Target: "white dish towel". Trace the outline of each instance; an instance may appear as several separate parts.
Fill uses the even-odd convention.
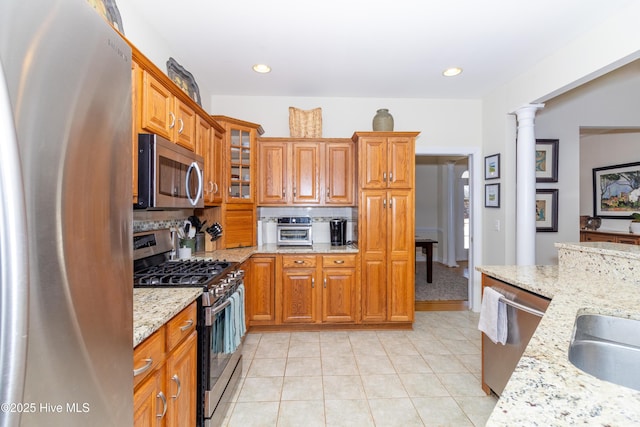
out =
[[[485,333],[492,342],[496,343],[505,344],[507,340],[508,333],[507,314],[506,304],[500,301],[502,294],[490,287],[485,287],[481,307],[480,317],[478,329]]]

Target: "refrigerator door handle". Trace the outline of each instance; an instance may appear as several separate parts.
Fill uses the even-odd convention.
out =
[[[26,235],[26,213],[21,164],[11,104],[3,66],[0,61],[0,193],[4,199],[0,207],[0,291],[0,336],[2,340],[2,352],[0,352],[0,376],[2,383],[0,390],[0,403],[22,403],[25,383],[26,362],[27,354],[29,280],[28,275],[28,251]],[[11,426],[20,424],[21,412],[4,411],[0,420],[0,426]]]

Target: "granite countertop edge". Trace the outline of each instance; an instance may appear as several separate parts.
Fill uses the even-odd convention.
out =
[[[181,311],[188,306],[202,294],[202,288],[134,288],[133,295],[133,344],[134,348],[159,329]]]
[[[640,423],[640,392],[600,380],[576,368],[568,359],[568,350],[572,335],[575,319],[578,314],[593,313],[640,319],[637,299],[628,297],[639,292],[640,283],[616,282],[582,271],[561,269],[556,266],[478,266],[477,270],[490,276],[551,299],[551,303],[537,328],[488,421],[486,426],[541,425],[550,426],[586,424],[591,425],[628,425]]]

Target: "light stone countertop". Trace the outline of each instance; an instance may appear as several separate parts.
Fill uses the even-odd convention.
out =
[[[593,272],[594,266],[576,264],[558,266],[481,266],[476,269],[488,275],[543,296],[552,298],[551,302],[487,423],[487,426],[552,426],[585,425],[618,426],[640,425],[640,392],[597,379],[573,366],[568,359],[568,351],[576,315],[586,313],[594,313],[640,319],[640,276],[635,280],[618,280],[599,276]],[[640,248],[630,247],[627,254],[619,254],[620,245],[600,244],[555,244],[559,248],[569,248],[596,254],[613,253],[640,262]]]
[[[134,288],[133,293],[133,323],[134,327],[133,340],[133,344],[134,348],[157,330],[168,321],[198,298],[202,293],[202,288]]]

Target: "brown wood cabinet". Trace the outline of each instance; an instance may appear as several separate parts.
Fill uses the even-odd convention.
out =
[[[225,187],[223,198],[225,203],[255,204],[255,195],[256,163],[255,154],[257,137],[265,132],[260,125],[225,116],[216,115],[211,117],[225,129],[224,138],[224,183]]]
[[[246,271],[245,283],[246,293],[246,310],[245,308],[246,321],[248,326],[264,325],[274,325],[276,320],[275,299],[275,280],[276,256],[254,256],[250,260],[249,268]]]
[[[193,302],[134,349],[134,426],[160,426],[172,427],[195,425],[196,421],[197,389],[197,338],[196,325],[197,303]]]
[[[414,242],[415,236],[414,187],[415,173],[414,152],[415,138],[418,133],[413,132],[393,133],[371,132],[357,132],[353,138],[358,143],[360,200],[359,207],[359,244],[361,252],[361,299],[362,321],[370,323],[393,322],[413,322],[415,307],[414,273],[415,251]]]
[[[616,232],[606,232],[586,230],[580,230],[580,240],[583,242],[605,242],[620,243],[636,245],[640,245],[640,236],[628,233]]]
[[[322,322],[327,323],[355,323],[357,320],[357,294],[358,288],[357,261],[357,255],[344,254],[342,255],[322,255],[322,274],[323,278],[322,282]]]
[[[357,132],[353,137],[358,143],[359,167],[359,186],[363,189],[400,188],[413,188],[415,179],[415,138],[418,133],[414,132],[399,132],[395,133],[377,132]]]
[[[225,129],[212,126],[209,121],[202,117],[198,116],[196,132],[197,140],[196,149],[196,153],[201,155],[204,159],[204,177],[203,181],[204,189],[203,194],[205,205],[210,206],[219,205],[222,201],[222,191],[223,161],[222,157],[223,151],[223,146],[222,136]]]
[[[318,321],[316,278],[316,255],[284,255],[281,257],[282,267],[282,271],[280,283],[280,296],[281,322],[285,324],[290,323],[314,323]]]
[[[320,255],[296,254],[280,255],[279,265],[276,270],[276,309],[278,322],[282,324],[318,324],[341,323],[357,323],[359,319],[357,307],[358,291],[358,254]]]
[[[160,135],[192,151],[196,150],[196,113],[189,105],[173,95],[172,91],[146,70],[142,70],[141,102],[141,126],[143,130]]]
[[[302,139],[280,138],[259,138],[258,143],[258,205],[304,205],[308,206],[327,205],[354,205],[354,186],[355,156],[353,143],[348,139]]]

